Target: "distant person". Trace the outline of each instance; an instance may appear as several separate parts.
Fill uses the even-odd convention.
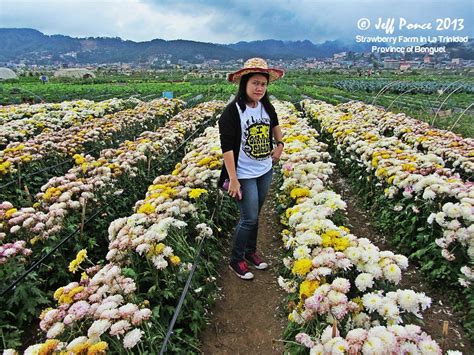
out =
[[[261,270],[267,269],[268,265],[257,253],[258,217],[271,183],[273,170],[272,165],[280,159],[284,146],[282,135],[275,109],[269,100],[267,89],[269,83],[282,77],[284,72],[278,69],[268,68],[266,61],[260,58],[253,58],[246,61],[243,68],[228,75],[228,80],[239,85],[235,98],[228,104],[219,120],[220,139],[224,162],[219,182],[219,187],[224,187],[230,196],[236,199],[240,212],[240,219],[235,229],[230,263],[229,267],[240,279],[251,280],[255,276],[249,271],[248,263],[255,268]]]
[[[46,84],[48,81],[48,77],[46,75],[42,74],[40,77],[40,79],[42,83],[42,84]]]

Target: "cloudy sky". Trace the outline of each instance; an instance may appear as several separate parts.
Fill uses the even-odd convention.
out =
[[[337,39],[353,40],[356,35],[387,35],[386,31],[373,29],[379,18],[384,22],[388,18],[395,18],[393,35],[457,35],[474,37],[474,2],[470,0],[358,0],[238,0],[232,1],[202,0],[0,0],[0,28],[34,28],[46,34],[62,34],[74,37],[116,37],[136,41],[148,41],[156,38],[167,39],[183,39],[217,43],[231,43],[264,39],[297,40],[310,39],[314,44]],[[436,31],[438,18],[451,18],[446,24],[451,30]],[[364,27],[369,23],[369,30],[360,30],[357,26],[359,19],[366,19]],[[406,30],[407,24],[417,24],[426,28],[417,30]],[[401,18],[407,21],[404,28],[399,30]],[[453,26],[465,26],[461,31],[453,31]]]

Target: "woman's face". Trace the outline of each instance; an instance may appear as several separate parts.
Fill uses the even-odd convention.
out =
[[[267,79],[264,75],[260,74],[253,74],[249,79],[247,83],[246,89],[246,93],[248,97],[251,102],[258,102],[265,95],[268,83]]]

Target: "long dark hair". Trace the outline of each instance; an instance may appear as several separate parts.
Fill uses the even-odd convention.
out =
[[[261,74],[267,78],[267,83],[269,83],[269,75],[266,73],[262,73],[257,72],[253,73],[249,73],[242,76],[239,85],[239,87],[234,99],[232,100],[231,105],[237,103],[239,106],[242,112],[244,112],[246,108],[246,104],[250,101],[246,92],[247,83],[252,76],[256,74]],[[274,112],[275,110],[274,106],[271,103],[268,96],[268,90],[266,90],[264,95],[260,101],[267,112],[268,113]]]

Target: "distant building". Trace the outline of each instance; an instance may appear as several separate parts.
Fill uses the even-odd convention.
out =
[[[401,71],[405,71],[409,69],[410,69],[411,65],[412,64],[408,63],[404,62],[405,63],[400,63],[399,70]]]
[[[61,69],[57,70],[54,74],[54,77],[60,77],[79,78],[96,78],[95,74],[91,71],[87,69],[83,68],[71,68],[67,69]]]
[[[397,69],[397,71],[400,67],[400,61],[395,59],[384,59],[383,65],[384,63],[384,69]]]

